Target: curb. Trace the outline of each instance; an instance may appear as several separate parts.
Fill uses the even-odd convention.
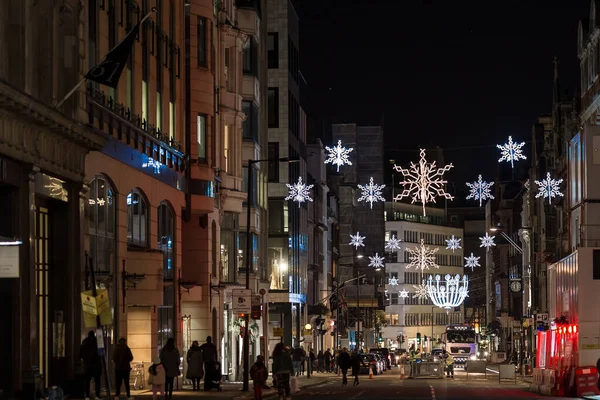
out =
[[[328,383],[334,379],[332,378],[328,378],[318,383],[313,383],[306,385],[305,385],[300,388],[301,393],[303,389],[317,386]],[[277,390],[273,390],[273,392],[268,394],[263,394],[263,399],[267,399],[274,398],[278,396]],[[255,397],[251,394],[250,394],[246,396],[240,396],[232,398],[232,400],[245,400],[252,399]]]

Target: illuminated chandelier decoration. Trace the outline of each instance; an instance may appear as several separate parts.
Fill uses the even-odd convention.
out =
[[[429,296],[433,304],[441,308],[449,309],[460,306],[468,295],[468,278],[466,274],[462,278],[459,274],[453,277],[449,274],[446,274],[444,282],[439,275],[435,275],[435,280],[431,275],[427,281],[427,287]]]
[[[452,201],[454,197],[445,192],[445,186],[447,182],[443,177],[444,173],[454,167],[451,163],[441,168],[436,168],[436,162],[428,163],[425,157],[426,153],[425,149],[420,149],[420,160],[418,164],[411,162],[410,167],[406,169],[396,165],[392,168],[398,172],[401,172],[404,177],[403,181],[399,182],[404,188],[402,192],[394,198],[394,201],[399,201],[405,197],[411,197],[411,204],[418,202],[422,202],[423,216],[426,216],[426,204],[430,202],[436,203],[435,198],[439,196]]]

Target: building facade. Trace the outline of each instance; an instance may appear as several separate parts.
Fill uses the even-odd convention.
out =
[[[388,324],[383,330],[384,347],[408,349],[412,343],[417,344],[417,333],[421,333],[421,347],[428,352],[435,348],[441,347],[441,336],[447,324],[460,324],[465,322],[464,303],[450,310],[440,308],[434,304],[428,296],[424,298],[418,296],[416,291],[419,286],[426,283],[430,276],[440,275],[443,281],[446,274],[464,276],[463,240],[464,236],[463,229],[447,226],[445,222],[445,211],[441,209],[427,208],[427,217],[422,216],[422,206],[402,203],[386,203],[386,213],[385,232],[386,240],[393,236],[401,240],[400,249],[390,252],[386,268],[386,295],[387,303],[385,308]],[[435,264],[440,267],[422,270],[418,267],[410,265],[412,255],[406,249],[413,250],[422,246],[434,251]],[[461,240],[461,248],[448,249],[446,240],[453,238]],[[402,291],[408,292],[408,297],[402,297]],[[398,342],[399,337],[404,339],[404,344]]]

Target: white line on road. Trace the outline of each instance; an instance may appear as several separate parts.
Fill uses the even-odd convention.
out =
[[[361,396],[361,395],[365,393],[363,390],[362,392],[361,392],[354,396],[349,398],[348,400],[352,400],[357,398]]]
[[[429,384],[431,391],[432,400],[436,400],[436,396],[434,387],[430,385]]]
[[[489,368],[486,368],[486,370],[494,373],[499,374],[499,371],[494,370]]]

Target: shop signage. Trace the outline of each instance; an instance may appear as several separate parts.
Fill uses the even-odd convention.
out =
[[[19,247],[17,243],[21,242],[15,242],[14,241],[15,245],[0,245],[0,278],[19,278]]]
[[[252,293],[250,289],[233,289],[232,292],[232,312],[235,314],[248,314],[251,312],[252,298]]]
[[[274,327],[273,330],[273,336],[276,337],[283,337],[284,335],[284,329],[279,327]]]

